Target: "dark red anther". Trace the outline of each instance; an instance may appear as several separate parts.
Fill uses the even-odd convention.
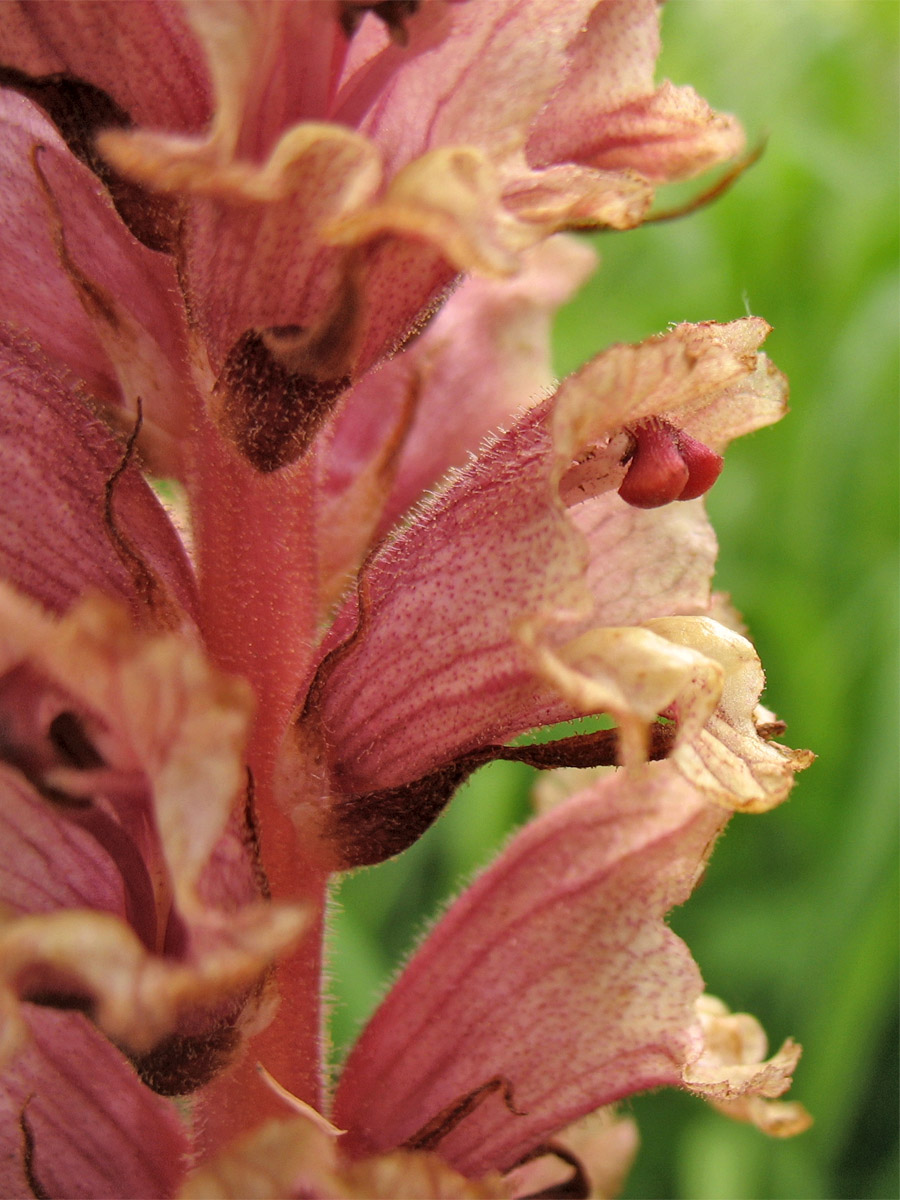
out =
[[[676,434],[680,453],[687,466],[689,474],[688,484],[678,496],[678,500],[690,500],[705,494],[715,483],[723,467],[723,458],[703,443],[680,430]]]
[[[631,431],[635,444],[626,475],[619,489],[619,494],[626,503],[639,508],[652,508],[664,505],[678,498],[685,487],[689,485],[689,468],[679,452],[675,429],[666,422],[652,420],[634,427]]]
[[[723,459],[705,445],[661,418],[652,418],[633,427],[630,432],[635,442],[626,475],[619,489],[619,495],[631,506],[648,509],[661,506],[676,500],[694,499],[710,489],[722,469]]]

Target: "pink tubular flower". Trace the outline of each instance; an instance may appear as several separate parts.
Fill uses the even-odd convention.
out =
[[[759,1026],[704,996],[698,969],[663,918],[690,893],[729,814],[778,805],[810,756],[774,742],[780,725],[758,705],[764,679],[756,654],[710,586],[717,545],[701,504],[731,439],[781,417],[787,385],[761,351],[764,321],[679,326],[639,346],[615,346],[556,387],[546,354],[550,316],[591,268],[592,255],[559,231],[639,224],[659,183],[690,175],[737,152],[742,134],[686,88],[653,85],[658,16],[652,0],[495,3],[8,3],[0,14],[0,249],[0,566],[0,1110],[0,1185],[5,1194],[88,1196],[530,1196],[568,1169],[574,1194],[612,1194],[634,1149],[634,1129],[608,1107],[638,1088],[684,1087],[773,1133],[797,1132],[806,1116],[778,1102],[800,1051],[790,1042],[769,1061]],[[364,1032],[330,1097],[321,1058],[322,921],[329,874],[402,852],[436,817],[469,772],[499,756],[547,767],[622,767],[537,816],[435,928]],[[512,743],[533,728],[590,714],[609,714],[616,728],[539,745]],[[258,1073],[258,1061],[291,1093],[298,1117]],[[168,477],[164,507],[147,478]]]

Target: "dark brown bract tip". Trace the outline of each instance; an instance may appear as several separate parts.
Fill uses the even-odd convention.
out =
[[[12,67],[0,66],[0,85],[16,90],[43,109],[75,156],[96,175],[106,187],[119,215],[135,238],[152,250],[171,253],[175,247],[181,216],[181,203],[178,198],[154,194],[114,170],[96,148],[96,137],[104,129],[130,129],[134,124],[130,115],[107,93],[93,84],[65,73],[33,77]]]
[[[408,43],[409,37],[405,22],[408,18],[416,13],[420,6],[419,0],[378,0],[356,3],[351,0],[344,0],[340,5],[338,21],[347,39],[351,38],[355,33],[365,14],[370,11],[384,23],[393,41],[403,47]]]
[[[289,369],[270,347],[264,331],[250,330],[240,338],[229,353],[215,388],[218,422],[224,433],[253,467],[262,473],[269,473],[296,461],[308,448],[339,395],[350,385],[349,375],[323,379],[313,374]],[[283,335],[280,329],[275,335],[276,341]]]

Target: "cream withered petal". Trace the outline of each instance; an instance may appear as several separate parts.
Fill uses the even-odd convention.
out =
[[[376,16],[347,24],[336,4],[192,4],[181,17],[159,6],[159,70],[142,66],[126,83],[111,79],[104,57],[110,38],[94,9],[74,8],[72,36],[27,8],[15,8],[1,48],[13,74],[6,80],[46,107],[63,132],[88,128],[81,145],[69,144],[104,181],[129,226],[148,241],[133,219],[143,194],[147,229],[160,198],[180,205],[147,243],[177,255],[179,287],[200,342],[189,353],[216,380],[248,337],[289,328],[315,342],[328,335],[350,285],[356,297],[341,359],[326,373],[316,361],[283,363],[295,376],[328,385],[325,413],[343,389],[401,344],[439,302],[460,270],[505,277],[521,269],[526,251],[559,229],[586,226],[628,227],[640,223],[652,198],[652,184],[635,169],[645,149],[632,125],[633,164],[614,121],[638,107],[656,104],[648,132],[658,147],[668,134],[681,145],[681,157],[654,157],[653,181],[690,170],[687,102],[660,103],[651,79],[658,47],[656,7],[643,3],[632,8],[583,0],[560,7],[549,0],[524,0],[507,6],[423,4],[380,24]],[[183,395],[192,393],[192,373],[183,370],[174,388],[164,368],[184,365],[185,352],[161,358],[141,321],[129,328],[124,308],[105,306],[120,318],[114,333],[99,323],[132,405],[139,384],[160,428],[170,434],[191,417]],[[539,162],[528,148],[531,133],[555,103],[555,121],[567,122],[560,84],[570,77],[578,108],[590,107],[593,128],[609,120],[621,150],[612,168],[540,149]],[[307,451],[309,441],[273,406],[225,422],[235,444],[261,470],[277,470]],[[585,61],[608,40],[621,59],[609,78],[585,92]],[[78,88],[53,95],[35,84],[50,61],[62,61]],[[158,6],[146,5],[140,19],[118,20],[111,32],[130,51],[141,28],[155,20]],[[695,149],[694,166],[734,153],[736,132],[726,120],[731,136]],[[82,112],[85,88],[108,101],[115,120]],[[166,94],[163,66],[178,80]],[[135,193],[120,204],[123,180]],[[275,455],[273,441],[289,446]]]
[[[401,168],[391,180],[382,199],[359,212],[330,221],[323,228],[324,237],[333,244],[359,244],[384,235],[416,236],[435,246],[456,271],[471,272],[503,277],[517,272],[522,253],[538,239],[533,231],[515,219],[502,203],[502,180],[490,158],[479,148],[463,145],[432,148]],[[539,234],[556,232],[551,227]]]
[[[723,683],[714,712],[703,720],[702,729],[682,701],[674,704],[679,725],[691,719],[691,730],[676,741],[672,763],[711,800],[746,812],[763,812],[783,802],[792,786],[795,773],[808,767],[815,757],[809,750],[792,750],[772,740],[778,726],[773,714],[761,710],[758,702],[766,681],[760,661],[750,641],[710,618],[660,618],[647,622],[649,630],[720,665]]]
[[[594,630],[554,648],[534,625],[525,625],[520,633],[542,675],[553,682],[579,712],[604,710],[616,717],[620,728],[621,761],[627,766],[646,759],[648,733],[658,712],[674,720],[671,758],[673,766],[712,801],[743,812],[761,812],[780,804],[791,790],[795,773],[808,767],[815,757],[807,750],[792,750],[771,740],[776,727],[758,706],[765,679],[758,657],[750,641],[706,616],[650,618],[642,627]]]
[[[454,903],[420,947],[350,1053],[338,1085],[333,1118],[343,1130],[340,1151],[364,1159],[401,1143],[415,1144],[424,1114],[459,1113],[439,1127],[435,1144],[443,1160],[472,1177],[494,1168],[509,1172],[517,1196],[520,1165],[554,1144],[557,1130],[636,1091],[662,1085],[688,1088],[719,1100],[781,1095],[799,1051],[792,1043],[766,1064],[764,1041],[746,1036],[746,1020],[737,1047],[727,1021],[709,1020],[699,972],[683,943],[667,928],[665,913],[685,900],[701,878],[713,844],[729,818],[667,763],[652,764],[639,773],[611,775],[563,801],[521,830],[495,863]],[[624,1143],[614,1139],[619,1162],[633,1146],[633,1130],[624,1129]],[[490,1089],[481,1104],[463,1102]],[[590,1161],[591,1136],[581,1151]]]
[[[177,897],[190,903],[201,872],[215,844],[224,831],[236,798],[246,785],[242,756],[253,703],[245,682],[225,675],[210,665],[198,643],[187,633],[140,633],[134,629],[123,610],[101,596],[88,596],[60,620],[50,619],[26,599],[3,587],[0,594],[5,669],[23,662],[70,696],[75,711],[85,712],[101,725],[104,733],[98,747],[106,765],[144,773],[153,797],[154,817]]]
[[[7,1015],[3,1037],[4,1063],[14,1056],[23,1039],[22,1005],[28,1002],[60,1010],[74,1009],[88,1014],[101,1032],[130,1056],[145,1083],[160,1095],[188,1094],[206,1083],[234,1057],[246,1031],[267,1008],[259,986],[269,964],[299,936],[305,925],[296,912],[261,904],[247,905],[240,912],[185,919],[188,948],[180,953],[151,953],[126,921],[117,916],[83,910],[65,910],[2,919],[0,923],[0,949],[3,961],[0,983]],[[170,914],[169,933],[177,916]]]
[[[650,728],[659,714],[671,709],[678,712],[679,726],[675,745],[698,734],[714,711],[724,683],[724,672],[715,660],[658,636],[652,629],[638,627],[594,629],[560,646],[554,646],[537,622],[524,622],[518,629],[519,640],[533,661],[535,674],[553,686],[580,715],[605,712],[617,719],[621,765],[638,766],[648,758]]]
[[[701,1033],[701,1048],[698,1056],[684,1067],[684,1082],[688,1088],[707,1099],[718,1111],[737,1120],[753,1124],[772,1137],[791,1137],[811,1127],[812,1119],[801,1103],[777,1100],[789,1089],[792,1074],[801,1055],[801,1047],[789,1038],[772,1057],[767,1060],[768,1044],[765,1032],[755,1018],[745,1013],[733,1014],[720,999],[705,994],[696,1001],[696,1011]]]
[[[512,278],[554,228],[639,223],[658,180],[690,173],[734,145],[737,127],[704,111],[691,93],[653,84],[658,10],[649,0],[375,5],[206,2],[183,8],[150,0],[104,23],[102,6],[10,7],[2,81],[46,109],[67,146],[33,147],[17,271],[27,270],[33,240],[39,278],[25,315],[55,360],[67,347],[34,298],[67,287],[78,365],[135,413],[146,390],[147,432],[166,403],[185,455],[175,466],[191,503],[198,603],[182,602],[166,536],[133,486],[137,438],[82,453],[83,416],[51,422],[48,480],[26,435],[29,470],[14,478],[14,527],[0,538],[19,583],[14,542],[44,523],[32,569],[59,619],[0,594],[0,707],[11,904],[1,935],[8,1053],[36,1006],[79,1009],[130,1054],[148,1087],[170,1094],[194,1090],[194,1150],[208,1154],[276,1109],[252,1066],[257,1057],[310,1104],[322,1107],[321,942],[328,868],[349,863],[348,845],[382,856],[415,837],[464,772],[495,756],[549,765],[663,757],[715,730],[732,660],[647,628],[648,620],[707,612],[714,541],[699,502],[646,514],[615,494],[630,472],[632,502],[702,492],[687,460],[778,414],[785,387],[757,352],[764,323],[680,328],[644,347],[621,347],[500,433],[377,550],[372,544],[395,514],[378,512],[333,564],[321,562],[316,540],[329,535],[317,461],[342,399],[369,369],[422,334],[464,268]],[[423,1192],[473,1190],[447,1174],[512,1168],[543,1151],[554,1129],[616,1094],[683,1078],[699,1042],[691,1007],[699,976],[663,923],[666,906],[688,892],[728,811],[679,774],[683,761],[615,773],[590,795],[614,814],[564,804],[514,846],[467,909],[453,909],[359,1044],[340,1094],[353,1119],[337,1172],[298,1190],[397,1192],[424,1166]],[[416,400],[405,395],[365,460],[374,470],[341,512],[343,531],[369,496],[389,509]],[[688,475],[687,490],[642,483],[635,445],[648,422],[662,422]],[[612,710],[621,727],[529,747],[507,744],[526,728],[583,712],[585,702]],[[41,392],[72,394],[19,347],[9,372],[14,407],[39,411]],[[25,1189],[44,1196],[43,1143],[19,1115]],[[330,626],[321,601],[336,594],[339,565],[359,572],[358,589]],[[150,61],[115,79],[157,16]],[[82,197],[96,241],[96,275],[76,218]],[[768,719],[734,751],[739,760],[776,731]],[[417,1025],[407,1076],[397,1054],[411,1016]],[[303,711],[284,748],[276,794],[272,769],[292,711]],[[130,604],[131,620],[107,597],[72,600],[92,584]],[[721,720],[751,721],[745,687]],[[55,514],[61,514],[65,561],[51,565]],[[438,1012],[444,965],[462,972]],[[686,811],[657,825],[658,803],[682,801]],[[308,901],[315,935],[300,941],[305,913],[289,896]],[[460,450],[451,437],[421,474]],[[246,1032],[255,1044],[220,1071]],[[729,767],[728,787],[743,787],[739,761]],[[131,264],[125,227],[144,247]],[[107,187],[117,218],[85,170]]]
[[[316,326],[318,304],[329,304],[319,278],[328,271],[327,244],[390,243],[377,249],[365,290],[368,331],[351,372],[355,377],[390,348],[459,269],[505,274],[518,269],[524,249],[559,229],[584,225],[626,227],[639,223],[652,199],[652,185],[637,172],[653,159],[653,181],[691,172],[690,123],[714,125],[711,114],[693,115],[686,93],[666,106],[659,91],[649,131],[657,148],[669,133],[682,146],[680,155],[652,157],[633,125],[634,164],[624,148],[611,168],[546,150],[534,158],[529,138],[570,72],[584,76],[584,62],[605,39],[613,39],[623,61],[580,101],[596,130],[657,98],[652,78],[658,47],[656,7],[641,3],[626,17],[621,6],[581,0],[564,8],[541,1],[507,6],[422,4],[406,16],[402,46],[372,15],[344,43],[335,6],[194,5],[188,16],[208,61],[216,95],[214,120],[203,137],[172,133],[159,121],[149,129],[111,130],[99,143],[111,164],[150,189],[190,197],[184,235],[190,303],[209,342],[215,370],[245,329],[294,324]],[[741,141],[735,122],[721,120],[719,141],[697,139],[694,170],[736,153]],[[298,74],[289,65],[305,54],[317,67]],[[222,270],[228,268],[238,286],[222,288]],[[403,279],[403,292],[386,286],[390,276]],[[569,121],[557,102],[555,121]],[[611,127],[610,142],[622,136]]]
[[[260,162],[270,155],[281,134],[300,121],[325,116],[343,63],[345,47],[334,6],[313,4],[267,5],[200,0],[185,8],[185,15],[200,46],[212,81],[214,96],[213,119],[203,138],[212,159],[219,162],[235,159]],[[304,71],[290,69],[295,62],[304,62]]]
[[[535,173],[510,189],[486,152],[474,147],[463,145],[430,149],[397,172],[377,202],[328,222],[322,229],[323,239],[334,245],[355,245],[386,236],[419,238],[431,244],[457,271],[502,278],[519,272],[526,251],[559,230],[602,224],[619,229],[639,224],[652,201],[649,187],[636,178],[597,172],[586,174],[563,166]]]

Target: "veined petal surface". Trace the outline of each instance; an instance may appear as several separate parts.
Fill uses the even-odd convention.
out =
[[[99,1196],[164,1197],[173,1195],[181,1180],[190,1151],[186,1131],[174,1105],[146,1089],[125,1057],[81,1014],[56,1012],[28,1005],[28,1041],[19,1054],[4,1067],[0,1091],[0,1191],[7,1196],[64,1196],[79,1200],[93,1200]]]
[[[196,585],[183,545],[162,508],[134,463],[126,461],[125,448],[92,412],[73,380],[61,375],[33,342],[22,334],[0,326],[0,479],[4,500],[0,523],[0,564],[3,579],[59,615],[66,611],[88,588],[98,590],[127,604],[137,624],[160,628],[196,616]]]
[[[492,867],[453,906],[422,945],[350,1054],[337,1093],[334,1117],[357,1153],[380,1151],[414,1137],[423,1122],[496,1076],[507,1082],[515,1113],[493,1096],[445,1133],[439,1153],[466,1174],[511,1167],[546,1135],[605,1104],[649,1087],[680,1084],[684,1064],[696,1057],[695,1001],[702,991],[700,976],[685,946],[665,927],[664,914],[688,896],[727,817],[663,764],[655,764],[634,781],[622,773],[600,783],[525,827]]]

